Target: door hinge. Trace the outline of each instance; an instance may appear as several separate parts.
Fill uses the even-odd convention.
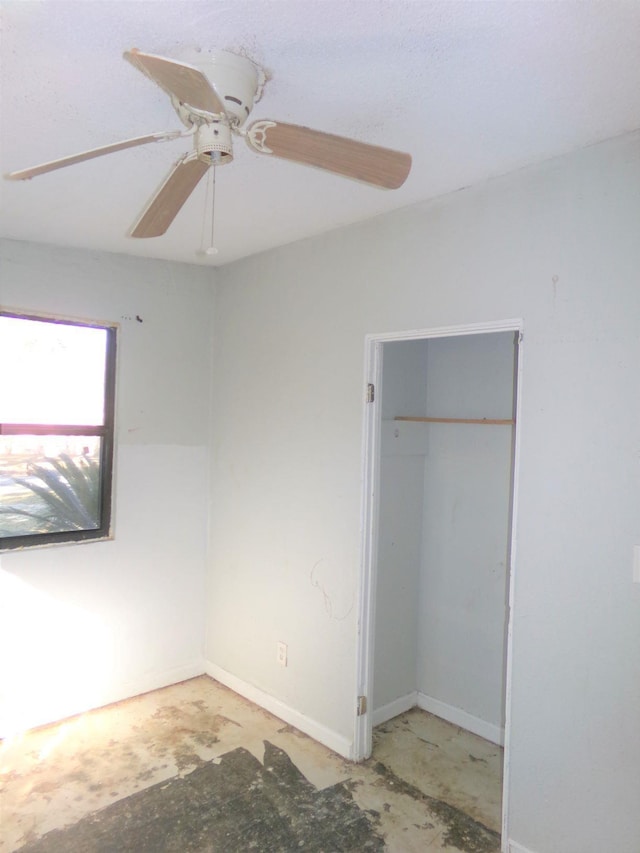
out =
[[[366,403],[373,403],[375,398],[375,387],[373,383],[368,383],[367,387],[366,398]]]
[[[367,711],[367,697],[363,695],[357,697],[357,716],[363,716]]]

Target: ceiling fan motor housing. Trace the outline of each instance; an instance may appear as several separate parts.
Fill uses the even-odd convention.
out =
[[[205,54],[200,54],[191,61],[207,78],[224,104],[228,117],[234,126],[239,127],[245,123],[255,103],[260,99],[266,78],[264,72],[248,58],[225,51],[218,50]]]

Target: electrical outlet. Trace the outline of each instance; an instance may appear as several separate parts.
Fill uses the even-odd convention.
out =
[[[287,644],[279,641],[277,644],[277,663],[286,668],[287,664]]]

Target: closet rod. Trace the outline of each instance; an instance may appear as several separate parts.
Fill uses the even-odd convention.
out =
[[[473,424],[496,425],[514,425],[514,419],[495,419],[447,418],[427,417],[413,416],[396,416],[393,420],[400,421],[435,423],[456,423]]]

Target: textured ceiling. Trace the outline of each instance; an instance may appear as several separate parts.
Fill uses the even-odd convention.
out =
[[[413,170],[401,190],[383,191],[313,169],[255,154],[236,139],[233,162],[217,170],[215,232],[216,257],[202,255],[206,181],[198,187],[164,237],[135,241],[126,233],[174,162],[191,144],[181,140],[130,149],[23,182],[1,182],[0,236],[196,263],[219,264],[436,196],[640,127],[640,2],[529,2],[525,0],[449,2],[378,0],[209,0],[205,2],[45,0],[45,2],[2,2],[0,171],[6,172],[145,133],[181,127],[166,95],[122,58],[122,51],[132,47],[180,60],[217,47],[248,55],[267,70],[270,79],[251,117],[284,120],[412,153]]]

